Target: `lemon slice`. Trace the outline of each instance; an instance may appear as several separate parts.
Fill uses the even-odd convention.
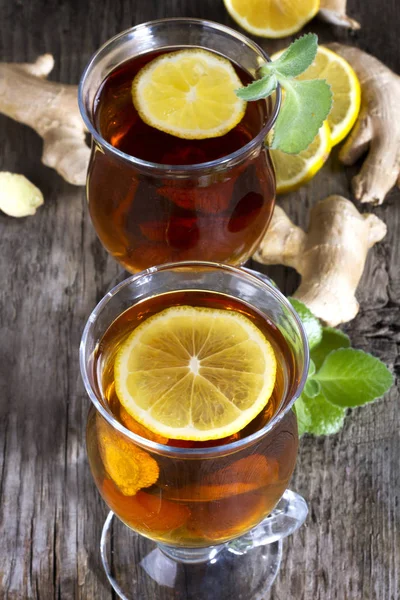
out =
[[[242,87],[242,83],[230,61],[217,55],[202,49],[189,49],[162,55],[152,61],[140,70],[132,83],[132,96],[135,107],[144,122],[160,130],[178,137],[188,139],[202,139],[222,136],[235,127],[243,118],[247,103],[236,96],[235,89]]]
[[[145,427],[158,434],[169,438],[201,441],[226,437],[242,429],[265,407],[274,389],[276,374],[276,358],[271,345],[257,327],[246,317],[234,311],[186,306],[168,308],[148,319],[136,328],[120,349],[115,362],[115,381],[117,394],[126,411]]]
[[[357,75],[349,63],[343,58],[327,48],[320,46],[318,48],[317,55],[312,65],[302,74],[298,78],[299,80],[324,79],[330,84],[333,94],[333,105],[330,113],[327,119],[331,132],[331,141],[333,146],[341,142],[348,134],[354,125],[359,113],[361,101],[361,88]],[[272,56],[273,61],[279,57],[283,51]]]
[[[321,0],[224,0],[225,7],[233,19],[245,30],[255,35],[271,38],[280,38],[294,33],[298,31],[310,20],[317,14]]]
[[[326,121],[324,122],[315,139],[306,150],[296,155],[290,155],[278,150],[270,150],[270,154],[275,168],[277,193],[281,194],[293,191],[309,181],[321,168],[324,164],[329,156],[332,147],[330,129]]]

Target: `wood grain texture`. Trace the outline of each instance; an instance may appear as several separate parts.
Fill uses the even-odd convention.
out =
[[[0,473],[0,597],[11,600],[24,599],[53,600],[85,599],[108,600],[113,597],[101,569],[98,544],[106,509],[91,480],[83,443],[88,404],[78,370],[78,346],[85,319],[120,270],[98,243],[86,210],[84,188],[73,188],[40,162],[41,142],[34,132],[0,116],[0,169],[23,173],[43,191],[46,202],[34,217],[19,220],[0,215],[1,256],[0,319],[0,427]],[[310,513],[306,526],[285,543],[282,569],[269,597],[274,600],[397,600],[400,596],[400,469],[400,417],[398,392],[394,387],[384,400],[352,413],[340,435],[325,439],[303,438],[293,486],[309,501]],[[47,50],[55,55],[53,79],[75,84],[91,54],[111,36],[133,24],[159,17],[172,16],[202,17],[234,25],[219,0],[81,0],[0,0],[0,61],[31,61]],[[388,224],[388,237],[371,251],[358,293],[361,306],[360,315],[345,328],[356,346],[381,357],[399,376],[400,370],[400,193],[396,189],[379,208],[362,207],[365,212],[372,210]],[[348,32],[314,21],[309,28],[317,31],[325,42],[336,40],[361,46],[400,72],[398,0],[350,0],[349,13],[363,25],[359,32]],[[349,196],[349,182],[354,170],[339,168],[335,150],[327,166],[305,188],[279,201],[295,222],[306,227],[308,208],[331,192]],[[275,266],[267,271],[287,294],[294,290],[299,279],[293,271]],[[260,42],[271,52],[287,44],[287,40]]]

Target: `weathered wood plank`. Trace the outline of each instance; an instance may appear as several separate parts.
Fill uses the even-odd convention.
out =
[[[41,141],[32,131],[0,116],[0,168],[25,174],[44,191],[46,202],[35,217],[19,220],[0,215],[1,257],[0,319],[2,335],[0,342],[0,466],[1,472],[0,503],[0,556],[1,596],[8,599],[110,599],[112,595],[101,569],[98,545],[106,510],[89,475],[84,445],[84,430],[88,404],[79,375],[77,350],[85,318],[120,270],[98,243],[86,211],[84,190],[70,186],[40,163]],[[285,545],[283,566],[270,597],[276,600],[396,600],[400,595],[399,570],[399,500],[400,488],[398,458],[400,454],[398,394],[394,389],[385,400],[353,413],[340,434],[328,439],[303,439],[293,486],[311,503],[308,524]],[[53,79],[75,84],[88,58],[104,40],[135,23],[165,16],[201,17],[235,25],[217,0],[165,0],[157,3],[144,0],[68,2],[61,0],[34,0],[27,2],[0,0],[0,58],[5,61],[27,61],[48,50],[56,56]],[[355,345],[382,357],[399,375],[400,227],[400,192],[394,191],[383,206],[372,210],[388,223],[388,237],[371,251],[358,295],[362,307],[359,316],[346,328]],[[316,22],[312,24],[324,41],[338,40],[357,44],[400,71],[397,0],[386,0],[384,6],[372,0],[351,0],[348,11],[364,25],[360,32],[350,33]],[[306,227],[309,207],[329,193],[349,194],[349,180],[353,171],[339,168],[335,151],[326,167],[308,186],[280,202],[297,223]],[[294,290],[299,279],[293,271],[276,267],[266,270],[288,294]],[[287,44],[287,40],[261,42],[271,52]]]

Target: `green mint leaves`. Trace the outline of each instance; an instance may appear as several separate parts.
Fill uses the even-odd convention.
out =
[[[283,81],[281,78],[280,82],[285,91],[284,101],[275,125],[271,146],[272,149],[278,149],[289,154],[296,154],[306,149],[314,139],[331,109],[332,97],[329,85],[323,80],[298,81],[293,79]]]
[[[318,48],[318,35],[310,33],[303,36],[294,41],[282,54],[279,58],[272,63],[267,64],[265,69],[272,68],[280,73],[279,74],[285,77],[295,77],[303,73],[312,63],[316,56]],[[264,73],[264,66],[261,71]]]
[[[332,103],[332,93],[329,85],[323,80],[298,81],[295,78],[306,70],[312,63],[316,55],[318,47],[318,37],[314,34],[307,34],[293,42],[289,47],[277,60],[263,65],[260,70],[262,78],[253,82],[247,86],[236,90],[237,96],[246,101],[253,101],[270,96],[276,89],[278,84],[284,89],[284,97],[282,106],[275,125],[270,147],[291,154],[296,154],[306,149],[315,137],[331,109]]]
[[[306,333],[310,349],[310,350],[319,344],[322,340],[323,332],[319,319],[316,318],[306,305],[294,298],[289,298],[290,302],[297,313],[302,323]]]
[[[349,408],[360,406],[381,396],[389,389],[393,382],[392,376],[385,365],[376,358],[360,350],[349,348],[343,348],[332,352],[326,357],[319,371],[314,376],[319,383],[323,394],[328,401],[344,408]]]
[[[322,327],[319,321],[304,304],[292,298],[291,302],[304,324],[310,347],[310,367],[307,380],[302,394],[295,404],[300,434],[309,433],[319,436],[337,433],[343,426],[347,409],[363,405],[380,397],[389,390],[393,383],[393,377],[389,370],[380,360],[365,352],[351,348],[348,336],[339,330],[328,327]]]

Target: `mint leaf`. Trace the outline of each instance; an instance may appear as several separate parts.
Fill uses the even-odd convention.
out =
[[[251,83],[245,87],[240,88],[235,91],[236,95],[240,98],[246,101],[254,101],[259,100],[263,98],[267,98],[277,87],[277,80],[274,74],[268,74],[262,78]]]
[[[321,390],[321,386],[318,380],[313,378],[306,380],[306,382],[304,388],[304,392],[309,398],[313,398],[320,394]]]
[[[332,435],[338,432],[343,426],[346,413],[346,409],[330,404],[321,393],[313,398],[308,397],[304,392],[295,403],[296,413],[298,418],[299,432],[312,434],[316,436],[321,436]],[[299,413],[301,421],[299,424]]]
[[[314,362],[311,358],[309,362],[308,378],[312,378],[316,371],[316,367]]]
[[[322,327],[318,318],[315,317],[305,304],[294,298],[289,298],[290,302],[297,313],[305,329],[309,344],[310,349],[316,346],[321,342],[322,338]]]
[[[351,343],[348,336],[340,330],[329,327],[322,327],[322,338],[319,344],[314,347],[310,353],[310,355],[315,364],[317,370],[321,367],[327,355],[332,351],[337,349],[350,347]]]
[[[309,33],[294,41],[283,53],[278,59],[261,68],[261,73],[273,73],[277,72],[284,77],[295,77],[305,72],[315,59],[318,48],[318,35]]]
[[[304,387],[304,391],[309,397],[313,397],[320,393],[320,386],[319,382],[314,379],[313,377],[316,371],[315,364],[311,358],[309,364],[309,369],[306,382]]]
[[[311,419],[310,414],[306,406],[303,395],[301,395],[296,401],[293,407],[295,411],[297,419],[298,429],[298,433],[300,437],[304,434],[308,432],[311,426]]]
[[[320,383],[322,392],[326,399],[333,404],[344,408],[359,406],[382,396],[393,385],[393,376],[385,365],[378,359],[362,351],[349,348],[343,348],[331,352],[325,359],[318,373],[314,376]]]
[[[321,80],[299,81],[292,79],[277,77],[285,91],[284,101],[275,125],[273,139],[271,147],[290,154],[296,154],[306,149],[314,139],[330,111],[332,104],[332,93],[330,87],[326,82]]]
[[[299,81],[293,79],[306,70],[312,63],[316,55],[318,47],[318,37],[314,34],[307,34],[293,42],[282,54],[277,60],[264,64],[260,69],[262,79],[253,82],[246,87],[236,90],[236,94],[241,98],[247,101],[252,101],[268,97],[280,85],[285,92],[282,107],[275,124],[271,147],[293,155],[306,149],[314,139],[330,111],[332,104],[332,94],[329,85],[323,80]]]

